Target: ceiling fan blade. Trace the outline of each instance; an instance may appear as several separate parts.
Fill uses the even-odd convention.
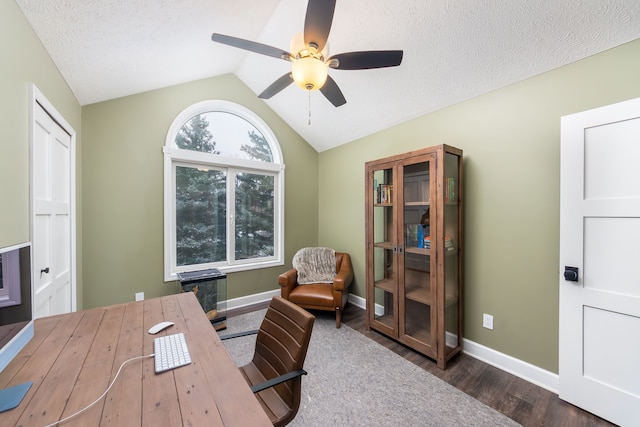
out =
[[[266,99],[270,98],[284,89],[288,86],[293,82],[293,78],[291,72],[289,72],[279,78],[263,91],[259,96],[259,98]]]
[[[365,51],[344,53],[335,55],[329,58],[327,62],[331,68],[346,70],[351,70],[368,69],[389,67],[398,66],[402,62],[403,54],[403,50],[390,50],[388,51]]]
[[[320,89],[323,95],[336,107],[338,107],[346,103],[344,96],[335,81],[330,77],[332,76],[327,76],[327,79],[325,83]]]
[[[234,47],[269,56],[290,61],[292,57],[290,53],[281,49],[255,42],[222,34],[214,33],[212,35],[212,41],[228,45]]]
[[[332,23],[335,8],[336,0],[309,0],[305,19],[304,32],[304,42],[308,45],[312,43],[318,45],[317,50],[321,51],[326,44],[328,38]]]

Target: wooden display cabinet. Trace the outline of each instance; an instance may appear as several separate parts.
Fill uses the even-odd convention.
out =
[[[437,361],[437,366],[445,370],[447,361],[461,350],[462,336],[463,200],[462,150],[446,145],[440,145],[366,163],[366,275],[367,327],[387,335]]]

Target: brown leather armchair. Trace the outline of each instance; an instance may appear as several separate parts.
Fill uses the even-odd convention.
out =
[[[333,283],[315,283],[299,285],[297,281],[297,271],[292,269],[280,275],[278,281],[281,287],[281,297],[288,300],[305,309],[332,311],[336,311],[336,328],[340,328],[341,314],[347,302],[349,293],[349,288],[353,279],[353,269],[349,254],[340,252],[335,252],[336,262],[336,274]]]

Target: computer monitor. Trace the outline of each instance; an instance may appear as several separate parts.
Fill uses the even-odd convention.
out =
[[[32,276],[31,260],[32,256],[31,243],[27,242],[17,245],[0,248],[0,372],[5,368],[33,336],[34,331],[33,322]],[[31,383],[23,384],[0,391],[0,412],[11,408],[6,406],[7,399],[14,403],[20,401],[28,389]]]

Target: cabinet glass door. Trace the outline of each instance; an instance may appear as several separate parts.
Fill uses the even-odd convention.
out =
[[[373,206],[371,222],[371,229],[367,232],[372,233],[373,249],[372,271],[373,281],[373,320],[397,335],[397,312],[398,308],[397,295],[397,259],[396,255],[398,250],[397,231],[395,226],[394,209],[396,197],[393,179],[393,167],[376,170],[371,174],[373,194]]]
[[[444,144],[372,161],[366,163],[366,195],[366,281],[367,327],[392,337],[401,343],[436,360],[439,368],[445,369],[447,361],[461,351],[462,331],[463,231],[463,179],[462,150]]]
[[[401,253],[401,266],[403,275],[400,311],[401,326],[400,333],[407,339],[416,340],[414,344],[423,347],[431,347],[434,334],[435,323],[434,288],[435,278],[432,278],[431,252],[431,220],[433,213],[431,206],[431,174],[430,167],[433,163],[428,156],[417,163],[403,164],[402,169],[402,198],[403,202],[400,210],[402,217],[402,223],[404,238],[404,249]]]
[[[461,175],[460,168],[461,164],[459,156],[446,152],[444,162],[444,235],[444,290],[445,296],[444,307],[445,339],[446,344],[445,351],[447,355],[459,347],[462,337],[460,336],[461,326],[460,300],[461,296],[460,248],[461,238],[460,227],[461,215],[460,211],[461,207],[460,188]]]

